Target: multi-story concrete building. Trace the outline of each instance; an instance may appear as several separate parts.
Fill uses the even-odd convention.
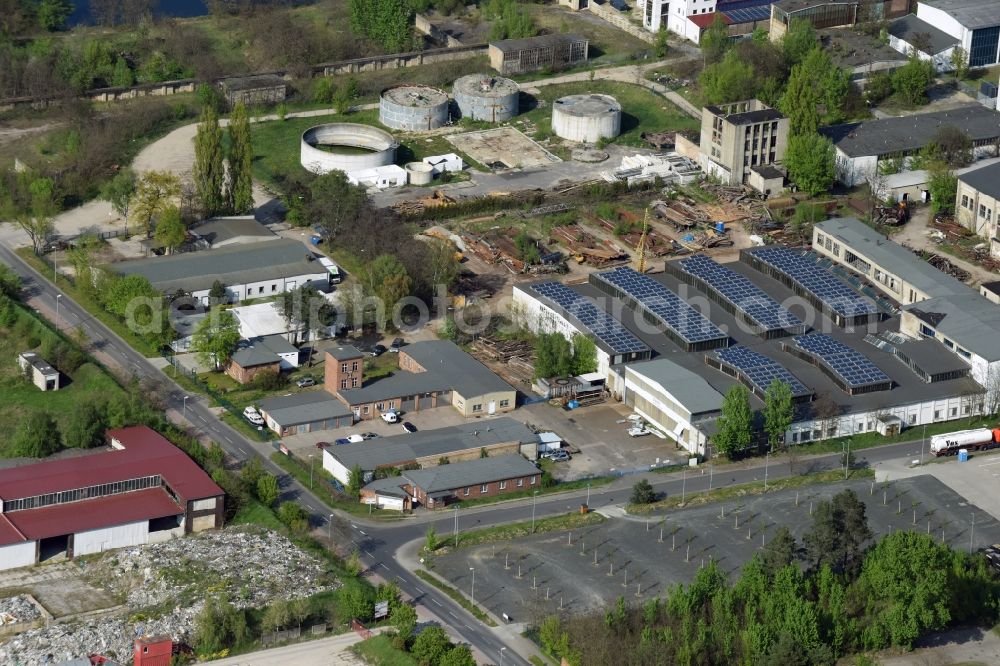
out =
[[[961,224],[978,235],[988,239],[991,255],[1000,259],[1000,240],[997,233],[998,217],[1000,217],[1000,163],[996,163],[969,171],[958,176],[958,182],[955,205],[956,220]]]
[[[789,120],[778,111],[755,99],[726,104],[703,107],[700,146],[703,170],[728,184],[737,185],[748,182],[752,167],[782,162],[787,147]]]

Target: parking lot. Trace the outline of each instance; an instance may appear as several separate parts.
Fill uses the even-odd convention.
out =
[[[923,476],[871,486],[871,480],[859,480],[793,491],[789,490],[643,517],[616,517],[578,532],[551,532],[509,542],[460,549],[437,558],[434,569],[467,595],[471,589],[471,566],[476,574],[475,601],[498,615],[508,613],[516,622],[536,621],[553,612],[578,613],[596,610],[620,596],[636,602],[662,595],[671,584],[690,582],[698,568],[713,559],[734,578],[744,563],[768,541],[778,527],[785,524],[799,541],[812,525],[811,507],[848,487],[866,504],[869,526],[876,537],[898,529],[926,531],[956,548],[969,549],[971,539],[976,549],[1000,541],[1000,523],[988,513],[969,503],[934,477]],[[970,535],[972,514],[976,523]]]

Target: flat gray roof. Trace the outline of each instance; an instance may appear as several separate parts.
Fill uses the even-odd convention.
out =
[[[58,373],[53,366],[52,366],[39,355],[34,352],[22,352],[21,355],[25,360],[26,362],[43,375],[47,376],[59,374]]]
[[[406,346],[401,353],[406,353],[424,368],[424,372],[398,371],[389,376],[376,380],[361,388],[339,391],[339,395],[353,405],[436,391],[454,391],[467,398],[488,393],[515,390],[491,371],[452,342],[445,340],[432,340],[412,343]]]
[[[353,359],[364,356],[364,353],[356,347],[352,345],[345,345],[326,349],[327,353],[337,360]]]
[[[992,164],[978,168],[974,168],[966,171],[958,175],[958,180],[966,184],[980,192],[996,199],[1000,199],[1000,161]]]
[[[428,494],[527,476],[541,473],[536,465],[517,454],[490,457],[438,466],[428,469],[405,471],[402,476]]]
[[[233,91],[269,88],[286,85],[284,78],[276,74],[262,74],[239,77],[232,77],[224,79],[221,84],[225,89]]]
[[[214,281],[218,280],[227,286],[324,273],[326,269],[317,261],[308,259],[314,255],[301,242],[293,239],[282,239],[276,241],[243,246],[239,245],[207,251],[198,251],[159,257],[132,260],[109,264],[109,269],[123,275],[143,275],[159,290],[170,293],[180,289],[192,292],[211,288]]]
[[[924,21],[912,13],[894,20],[888,27],[888,33],[912,45],[912,41],[916,35],[923,33],[929,37],[930,55],[936,55],[956,45],[960,41],[946,33],[935,26]]]
[[[357,465],[363,470],[373,470],[379,467],[404,465],[419,458],[445,456],[451,453],[509,442],[529,443],[537,440],[537,435],[521,422],[509,417],[492,418],[450,427],[423,431],[327,448],[329,454],[349,469]]]
[[[952,16],[963,26],[970,29],[991,27],[1000,25],[1000,13],[998,13],[996,4],[987,0],[919,0],[924,4],[941,10]]]
[[[279,237],[251,216],[244,217],[230,217],[212,218],[190,228],[189,231],[203,238],[213,245],[244,236],[258,238],[264,240],[275,239]]]
[[[957,345],[989,361],[1000,361],[1000,308],[979,294],[970,290],[967,294],[934,298],[903,307],[908,311],[951,340]]]
[[[875,119],[820,128],[820,133],[830,139],[841,152],[850,157],[889,155],[906,151],[916,151],[928,144],[940,127],[951,125],[959,127],[974,141],[991,140],[1000,137],[1000,114],[976,102],[968,106],[935,112],[898,117]]]
[[[717,412],[721,410],[723,396],[699,375],[666,358],[659,358],[654,360],[628,365],[628,369],[643,376],[650,381],[660,385],[673,396],[693,415]]]
[[[587,38],[577,34],[567,33],[555,33],[551,34],[526,38],[495,41],[490,42],[489,46],[494,47],[505,53],[551,46],[556,45],[573,42],[588,42]]]
[[[891,240],[855,218],[841,217],[815,223],[815,228],[841,241],[842,244],[866,256],[879,265],[933,297],[953,295],[964,295],[970,293],[970,288],[962,282],[932,266],[912,252]]]
[[[323,390],[316,390],[294,394],[291,394],[262,401],[258,404],[258,408],[284,427],[299,425],[316,421],[350,416],[352,412],[335,397]]]
[[[924,339],[914,339],[901,343],[892,342],[891,344],[905,354],[921,369],[929,374],[934,375],[960,370],[969,370],[969,364],[963,361],[960,357],[946,349],[941,342],[934,339],[926,338]]]

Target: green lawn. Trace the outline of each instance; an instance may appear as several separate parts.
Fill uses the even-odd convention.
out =
[[[502,541],[508,541],[532,534],[532,521],[527,521],[512,523],[458,533],[458,547],[466,547],[486,543]],[[603,522],[605,518],[600,514],[591,512],[586,514],[572,513],[537,519],[534,523],[534,533],[577,529],[585,526]],[[436,550],[446,550],[455,547],[455,539],[443,534],[437,536],[438,542]]]
[[[850,439],[852,451],[901,442],[920,440],[924,435],[924,426],[915,426],[906,429],[898,435],[891,437],[886,437],[874,432],[864,433],[806,444],[792,445],[796,454],[836,453],[844,451],[844,442]],[[977,417],[971,419],[967,418],[931,424],[926,426],[926,435],[928,442],[933,435],[960,430],[984,427],[992,428],[996,425],[994,420]]]
[[[257,525],[280,532],[284,527],[272,511],[256,500],[248,499],[238,511],[229,524],[232,525],[245,525],[250,524]]]
[[[602,20],[595,20],[591,17],[554,4],[523,3],[520,5],[530,13],[537,27],[549,33],[569,33],[578,34],[588,39],[588,64],[592,66],[622,64],[635,57],[652,51],[652,45]]]
[[[414,657],[408,653],[393,647],[391,638],[386,635],[377,635],[354,645],[351,650],[369,664],[373,666],[419,666],[419,662]]]
[[[644,132],[657,132],[671,130],[694,130],[700,126],[699,121],[691,117],[669,101],[641,86],[629,83],[595,80],[539,87],[539,98],[546,103],[525,113],[514,123],[528,119],[544,132],[551,128],[551,113],[553,101],[567,95],[591,93],[607,94],[616,98],[622,107],[621,134],[614,142],[624,145],[639,146],[644,145],[640,135]]]
[[[122,388],[99,365],[89,360],[80,365],[68,378],[64,375],[61,380],[65,387],[56,391],[43,392],[23,377],[17,365],[17,355],[21,352],[34,350],[44,354],[47,349],[60,340],[74,349],[75,344],[59,335],[42,320],[26,309],[17,307],[15,320],[8,326],[0,327],[0,420],[9,425],[0,432],[0,455],[5,454],[7,445],[19,422],[28,414],[39,411],[48,412],[61,426],[74,406],[85,397],[109,398],[121,394]]]

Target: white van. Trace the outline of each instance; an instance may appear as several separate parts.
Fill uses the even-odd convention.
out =
[[[399,414],[394,409],[381,413],[381,417],[385,422],[393,424],[399,422]]]

